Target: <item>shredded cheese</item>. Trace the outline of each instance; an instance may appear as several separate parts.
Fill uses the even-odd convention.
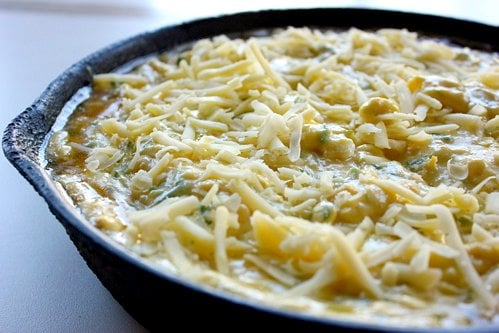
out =
[[[333,32],[291,27],[246,40],[216,35],[147,60],[127,74],[105,73],[94,75],[92,96],[75,111],[64,128],[51,136],[47,151],[48,166],[89,221],[148,262],[188,279],[271,305],[320,316],[391,323],[402,326],[457,326],[497,324],[499,288],[499,102],[497,55],[455,46],[403,30],[386,29],[370,32],[353,29]]]

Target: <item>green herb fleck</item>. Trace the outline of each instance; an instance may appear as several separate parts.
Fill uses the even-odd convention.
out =
[[[324,206],[323,209],[323,221],[328,221],[332,214],[332,209],[330,207],[326,206]]]
[[[447,314],[441,313],[435,313],[431,315],[437,320],[440,321],[446,318],[447,316]]]
[[[440,139],[444,142],[447,143],[452,143],[454,142],[454,138],[450,136],[444,136]]]
[[[210,217],[207,216],[207,212],[208,214],[213,208],[212,206],[208,205],[201,205],[199,209],[200,214],[201,214],[204,219],[206,224],[209,225],[211,225],[213,221],[212,221]]]
[[[458,223],[458,226],[461,232],[464,233],[470,233],[472,228],[473,223],[471,219],[472,218],[470,218],[466,216],[461,216],[456,219]]]
[[[454,137],[450,135],[446,134],[433,134],[433,137],[440,140],[445,143],[453,143],[454,141]]]
[[[177,197],[191,194],[193,186],[192,182],[187,182],[183,180],[181,180],[175,185],[176,186],[167,193],[169,193],[168,197]]]
[[[186,195],[190,195],[192,192],[193,184],[194,183],[183,180],[179,180],[173,187],[166,191],[154,190],[155,193],[157,191],[162,193],[155,198],[154,202],[154,206],[155,205],[161,202],[167,198],[184,196]],[[152,195],[153,191],[151,191]]]
[[[347,176],[351,177],[355,179],[358,179],[360,172],[360,171],[357,167],[354,167],[350,168],[347,174]]]
[[[297,96],[294,101],[294,103],[304,103],[306,102],[306,98],[302,96]]]
[[[205,205],[201,205],[200,208],[200,213],[203,214],[204,214],[212,209],[212,207],[210,206]]]
[[[325,129],[321,131],[319,137],[319,142],[322,144],[324,144],[328,142],[329,140],[329,131],[326,129]]]
[[[405,166],[410,170],[414,172],[418,171],[419,170],[426,164],[430,157],[425,155],[405,162]]]
[[[346,137],[351,139],[351,137],[352,139],[354,135],[354,131],[350,129],[347,129],[344,133],[344,134]]]
[[[328,44],[324,44],[320,46],[319,45],[318,50],[319,54],[327,52],[332,54],[336,54],[336,50],[334,46]]]

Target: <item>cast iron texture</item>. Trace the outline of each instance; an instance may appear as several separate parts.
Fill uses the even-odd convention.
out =
[[[381,322],[369,324],[329,319],[314,318],[303,314],[272,308],[254,301],[250,301],[199,286],[148,266],[135,255],[111,241],[87,222],[63,196],[60,189],[43,167],[43,142],[64,105],[80,88],[90,85],[92,74],[111,71],[134,59],[164,51],[183,43],[223,33],[242,36],[247,31],[269,28],[292,26],[303,26],[329,28],[344,28],[355,27],[369,29],[385,27],[404,28],[431,36],[444,36],[452,42],[489,51],[499,51],[499,28],[478,23],[435,16],[376,10],[335,8],[323,9],[277,10],[243,13],[194,21],[145,33],[117,43],[93,54],[76,63],[54,80],[35,102],[8,125],[3,138],[3,148],[7,158],[45,200],[52,212],[62,224],[88,265],[119,303],[135,318],[146,327],[152,330],[166,330],[173,327],[190,328],[225,328],[235,322],[239,325],[232,328],[264,328],[277,323],[279,329],[326,331],[346,330],[350,332],[375,331],[391,332],[412,331],[439,331],[434,329],[408,329],[386,326]],[[499,329],[495,327],[480,330],[484,332],[493,332]]]

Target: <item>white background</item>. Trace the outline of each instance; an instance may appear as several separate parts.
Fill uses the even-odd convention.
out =
[[[66,68],[84,56],[113,42],[147,30],[197,17],[247,10],[254,10],[266,8],[344,6],[384,8],[437,14],[480,21],[499,26],[499,1],[436,0],[402,1],[306,1],[276,0],[228,1],[94,0],[89,1],[79,0],[0,0],[0,130],[4,129],[10,120],[32,103],[50,81]],[[0,332],[140,332],[145,330],[122,309],[87,267],[61,226],[51,214],[43,201],[1,155],[0,163]]]

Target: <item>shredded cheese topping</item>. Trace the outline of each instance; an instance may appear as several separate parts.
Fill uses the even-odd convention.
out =
[[[318,315],[414,326],[445,326],[488,325],[499,319],[499,60],[497,55],[449,45],[441,41],[421,38],[405,30],[383,29],[372,33],[355,29],[342,32],[290,28],[247,40],[219,36],[201,40],[181,52],[175,50],[149,60],[127,74],[95,74],[92,96],[78,107],[63,129],[51,137],[47,154],[54,177],[61,182],[88,219],[119,242],[157,266],[192,280],[273,305]]]

